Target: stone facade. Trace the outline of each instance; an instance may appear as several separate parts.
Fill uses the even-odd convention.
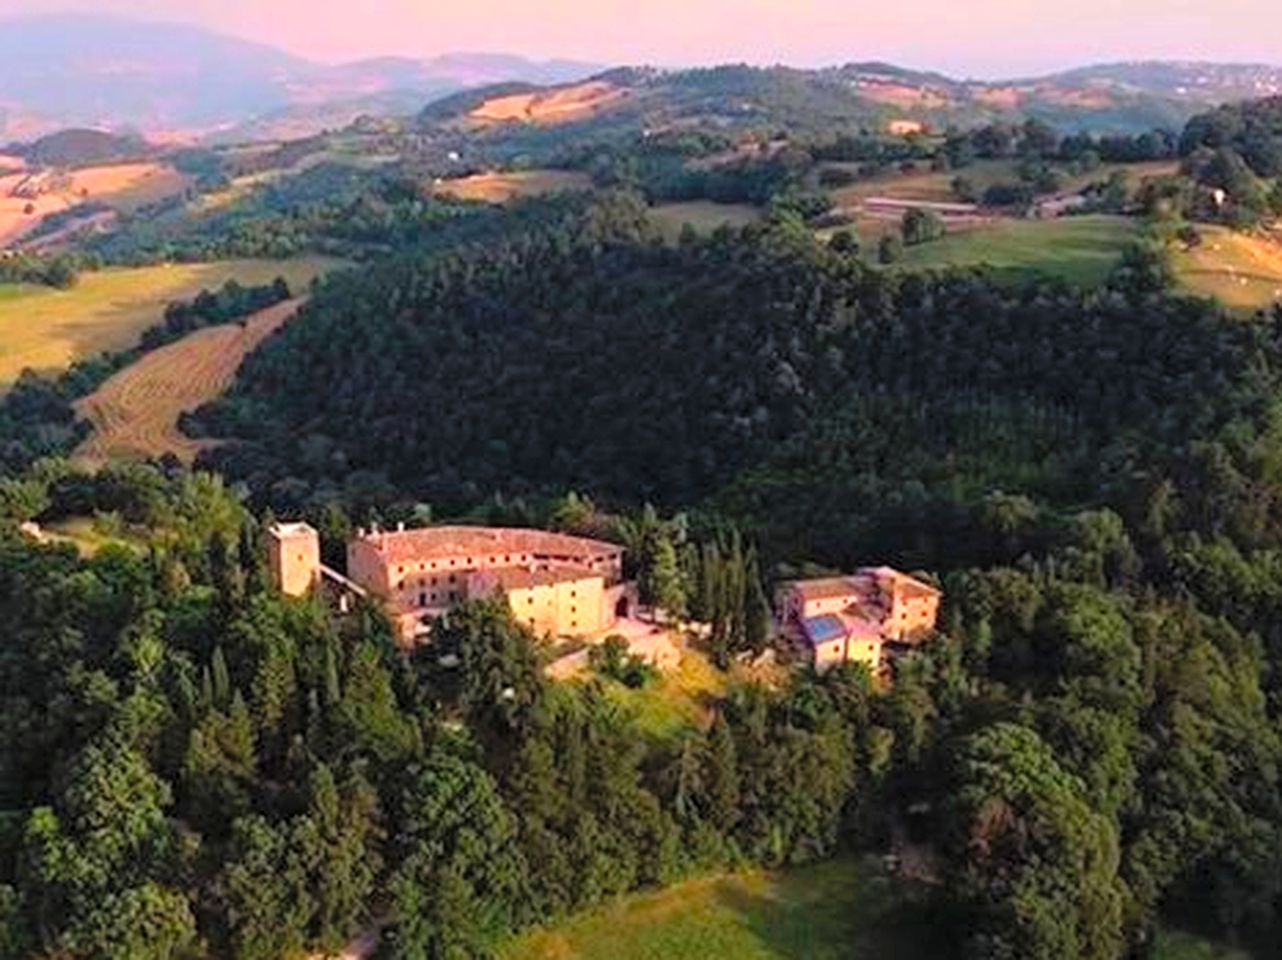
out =
[[[308,594],[319,581],[321,576],[321,561],[319,536],[316,530],[306,523],[276,523],[268,528],[268,563],[273,584],[284,594],[297,597]]]
[[[506,597],[515,617],[539,633],[555,636],[592,636],[609,630],[632,603],[622,583],[623,548],[609,543],[533,529],[444,526],[408,530],[360,532],[347,546],[348,577],[382,600],[400,629],[402,641],[410,644],[424,637],[428,622],[459,602],[501,594]]]

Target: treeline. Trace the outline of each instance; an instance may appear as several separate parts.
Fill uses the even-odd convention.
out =
[[[1165,219],[1181,218],[1225,223],[1240,227],[1249,227],[1282,215],[1282,97],[1222,106],[1190,119],[1179,141],[1181,164],[1179,175],[1159,179],[1148,185],[1141,198],[1146,214]]]
[[[245,287],[231,279],[218,291],[203,290],[190,302],[174,302],[166,308],[164,320],[144,330],[137,346],[78,360],[62,373],[47,375],[24,369],[9,391],[0,398],[0,477],[16,476],[40,459],[68,454],[87,436],[88,424],[77,419],[73,403],[97,390],[109,377],[148,352],[172,342],[201,327],[233,321],[290,298],[288,283],[280,276],[271,284]]]
[[[96,269],[101,265],[97,257],[71,254],[61,254],[50,256],[43,256],[26,253],[15,253],[10,255],[0,256],[0,284],[31,284],[47,286],[59,289],[70,289],[76,285],[81,271]]]
[[[190,301],[176,301],[166,306],[163,324],[148,329],[142,336],[141,344],[144,351],[177,339],[199,328],[237,321],[289,299],[292,295],[288,284],[283,277],[277,277],[272,283],[245,287],[232,278],[216,291],[202,290]]]

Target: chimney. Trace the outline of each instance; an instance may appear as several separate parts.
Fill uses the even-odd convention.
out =
[[[397,532],[401,533],[405,532],[405,523],[402,521],[397,523]]]

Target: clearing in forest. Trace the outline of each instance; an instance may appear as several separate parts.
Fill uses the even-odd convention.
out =
[[[732,957],[738,960],[864,960],[922,960],[935,955],[926,941],[928,936],[904,885],[887,877],[873,858],[836,860],[806,868],[781,872],[756,871],[715,875],[688,881],[658,892],[630,896],[513,940],[498,952],[501,960],[705,960],[712,957]]]
[[[179,417],[220,396],[230,385],[245,356],[296,313],[305,298],[297,298],[268,308],[241,322],[205,328],[147,354],[111,377],[94,393],[76,402],[77,414],[92,423],[93,432],[76,451],[76,457],[92,466],[120,458],[174,455],[188,464],[210,442],[188,439],[178,429]]]
[[[232,278],[245,285],[265,284],[282,275],[296,292],[306,290],[312,279],[340,265],[341,261],[317,257],[286,260],[238,260],[206,263],[110,269],[82,274],[74,287],[65,291],[39,286],[0,285],[0,392],[11,385],[25,367],[45,374],[62,370],[77,360],[134,346],[145,329],[161,321],[167,303],[193,297],[202,289],[219,287]]]
[[[1218,226],[1198,226],[1202,243],[1191,249],[1177,249],[1172,255],[1172,265],[1178,283],[1193,293],[1215,298],[1231,309],[1252,311],[1266,307],[1282,298],[1282,241],[1272,235],[1242,233]]]
[[[592,186],[591,178],[581,172],[557,170],[535,170],[509,173],[494,172],[443,180],[436,185],[435,191],[438,195],[451,196],[459,199],[501,204],[515,199],[557,192],[590,190]]]
[[[907,248],[903,265],[916,268],[989,267],[1000,282],[1019,282],[1038,275],[1057,278],[1083,286],[1098,286],[1105,281],[1118,262],[1126,246],[1137,234],[1139,225],[1133,220],[1117,216],[1090,215],[1047,220],[1002,220],[983,228],[947,234],[942,239]]]
[[[707,234],[724,225],[735,229],[757,221],[763,212],[757,207],[746,204],[730,204],[707,201],[689,201],[660,204],[650,209],[650,216],[669,239],[676,239],[687,223],[700,234]]]
[[[484,123],[507,122],[524,122],[548,125],[584,119],[628,96],[626,90],[604,81],[590,81],[558,88],[506,95],[487,99],[468,114],[470,120]]]
[[[1018,181],[1018,163],[1012,160],[980,160],[966,167],[950,171],[935,171],[920,168],[909,172],[892,170],[870,177],[860,179],[849,185],[828,190],[837,207],[854,206],[869,198],[880,197],[889,199],[939,203],[955,203],[960,201],[952,189],[952,182],[958,178],[968,180],[981,195],[990,186]],[[1062,175],[1058,194],[1070,194],[1080,191],[1090,184],[1106,180],[1115,170],[1125,173],[1134,188],[1146,179],[1176,172],[1179,166],[1174,160],[1131,164],[1108,163],[1083,174]],[[824,163],[819,169],[845,169],[855,176],[861,164],[856,163]],[[917,161],[921,167],[927,166],[925,161]]]

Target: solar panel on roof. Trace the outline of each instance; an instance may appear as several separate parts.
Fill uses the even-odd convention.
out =
[[[807,618],[804,622],[805,631],[812,643],[823,643],[844,636],[845,632],[845,627],[841,619],[834,615],[823,615],[817,617]]]

